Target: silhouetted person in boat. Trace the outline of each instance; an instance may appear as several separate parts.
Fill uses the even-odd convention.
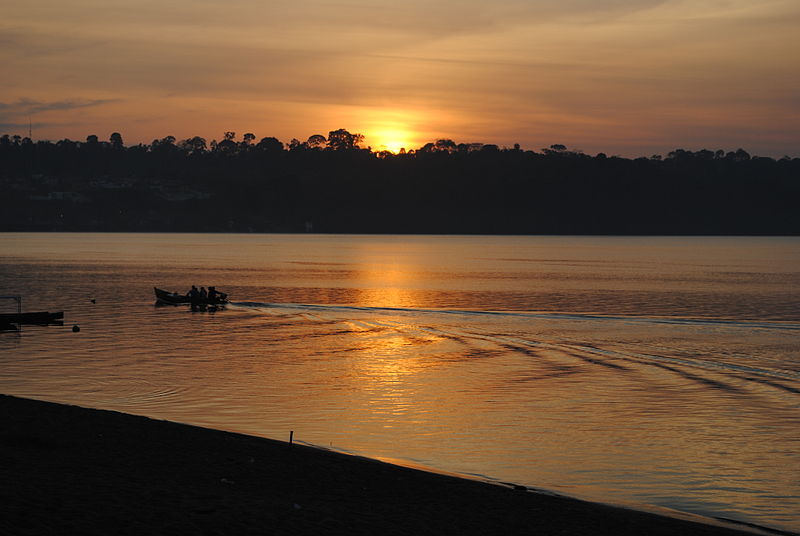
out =
[[[201,300],[199,291],[196,286],[192,285],[191,289],[187,293],[187,297],[189,297],[190,301],[193,306],[199,304]]]
[[[208,294],[205,288],[206,287],[201,287],[199,293],[201,301],[207,301],[208,297]]]
[[[220,298],[219,299],[219,294],[216,290],[214,286],[209,286],[208,293],[208,300],[210,303],[214,303],[218,301]]]
[[[216,303],[224,301],[227,297],[227,294],[222,292],[217,291],[214,286],[210,286],[208,293],[208,299],[209,303]]]

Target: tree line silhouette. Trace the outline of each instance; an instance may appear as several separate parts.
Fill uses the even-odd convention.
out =
[[[133,231],[286,232],[515,234],[800,235],[800,159],[756,157],[741,149],[734,152],[677,149],[666,155],[636,158],[585,154],[558,144],[536,151],[441,139],[398,154],[361,147],[364,136],[340,129],[284,144],[276,138],[226,132],[220,141],[197,136],[180,141],[171,136],[125,147],[121,134],[114,132],[106,142],[91,134],[85,141],[36,141],[18,136],[0,135],[0,188],[4,202],[0,217],[0,231]]]

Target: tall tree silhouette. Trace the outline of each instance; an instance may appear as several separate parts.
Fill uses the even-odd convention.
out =
[[[306,143],[309,148],[316,149],[321,149],[325,147],[327,140],[323,135],[318,134],[314,134],[309,137]]]
[[[352,134],[344,129],[337,129],[339,130],[329,132],[327,143],[328,148],[335,150],[350,150],[359,148],[359,144],[363,141],[364,136],[360,134]]]
[[[116,150],[121,150],[124,146],[122,135],[118,132],[113,132],[110,136],[109,140],[112,148]]]

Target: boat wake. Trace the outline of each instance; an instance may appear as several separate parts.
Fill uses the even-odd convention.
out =
[[[330,313],[386,313],[424,315],[447,315],[473,317],[501,317],[546,320],[574,320],[604,322],[617,321],[632,323],[698,326],[709,326],[777,330],[800,331],[800,323],[785,321],[755,321],[697,318],[625,316],[621,315],[605,315],[590,313],[568,313],[513,311],[494,311],[384,307],[282,303],[242,302],[232,302],[232,306],[248,309],[261,310]]]
[[[779,365],[769,368],[763,368],[764,358],[753,359],[744,348],[740,353],[729,351],[731,341],[759,336],[769,339],[773,336],[784,337],[800,330],[800,323],[780,321],[745,321],[600,315],[596,314],[453,310],[280,303],[236,302],[230,308],[276,316],[329,324],[345,324],[352,329],[332,330],[331,335],[355,332],[390,332],[415,345],[422,341],[445,340],[456,344],[465,356],[482,357],[504,353],[528,356],[552,364],[548,374],[559,375],[577,373],[576,364],[596,366],[622,373],[644,366],[677,376],[683,380],[732,393],[743,392],[733,383],[758,384],[794,394],[800,394],[800,386],[790,385],[800,381],[800,371]],[[718,339],[726,342],[718,348],[695,348],[690,338],[699,331],[706,333],[712,331]],[[632,331],[636,337],[632,342],[624,340]]]

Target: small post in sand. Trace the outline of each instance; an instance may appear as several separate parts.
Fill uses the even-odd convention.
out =
[[[290,435],[289,446],[291,447],[293,443],[293,431],[290,431]]]

